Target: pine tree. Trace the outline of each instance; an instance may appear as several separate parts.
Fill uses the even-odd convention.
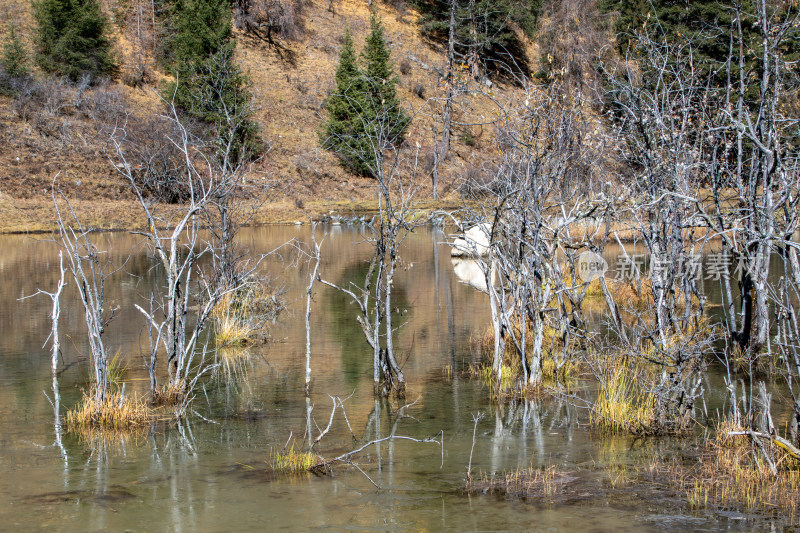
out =
[[[534,38],[543,4],[543,0],[455,0],[455,51],[462,61],[480,60],[486,70],[502,74],[504,69],[500,65],[516,67],[527,73],[530,67],[525,44],[513,27],[521,29],[523,34],[529,38]],[[447,43],[449,35],[450,13],[450,0],[410,0],[420,13],[419,23],[423,34],[432,40]]]
[[[677,47],[690,45],[696,77],[703,82],[724,91],[729,82],[728,76],[735,80],[740,76],[738,59],[727,65],[731,36],[736,40],[736,11],[730,6],[715,0],[601,0],[599,6],[602,11],[616,14],[615,29],[617,33],[617,44],[621,53],[635,58],[641,51],[637,49],[639,37],[643,35],[656,42],[664,42]],[[750,0],[743,0],[740,24],[742,29],[745,75],[747,79],[759,80],[762,74],[762,38],[754,6]],[[784,61],[795,63],[800,57],[800,38],[796,29],[792,28],[784,40],[785,45],[780,52]],[[790,5],[776,2],[770,6],[768,17],[777,16]],[[747,98],[756,101],[762,97],[758,93],[757,84],[753,84]],[[682,53],[689,53],[687,46]],[[738,53],[738,45],[733,54]]]
[[[9,23],[8,32],[3,50],[2,64],[7,75],[12,78],[17,78],[27,75],[29,71],[27,64],[27,52],[23,44],[16,31],[16,26],[13,21]]]
[[[400,104],[396,88],[399,79],[394,74],[388,45],[386,41],[382,24],[374,11],[371,16],[371,30],[366,39],[365,46],[361,55],[363,75],[367,86],[367,97],[365,103],[367,134],[375,138],[378,133],[375,128],[382,128],[380,134],[386,143],[397,145],[403,141],[410,119]]]
[[[68,77],[75,81],[86,75],[93,77],[112,74],[116,69],[116,63],[113,57],[111,42],[107,35],[107,21],[97,0],[35,0],[33,4],[34,14],[37,24],[36,44],[37,50],[36,58],[41,68],[47,72]]]
[[[376,152],[402,142],[410,120],[400,103],[396,89],[398,79],[394,76],[389,47],[386,42],[382,25],[374,12],[371,18],[371,29],[360,57],[361,67],[357,64],[352,39],[348,29],[340,54],[340,58],[336,73],[337,90],[326,102],[329,118],[322,136],[323,147],[333,150],[347,167],[361,175],[371,175],[374,170]]]
[[[262,152],[263,146],[258,125],[252,118],[253,110],[249,79],[242,72],[233,57],[235,42],[231,41],[224,45],[215,53],[203,60],[197,61],[187,77],[179,80],[179,91],[175,91],[175,105],[186,114],[202,121],[212,127],[211,137],[217,144],[217,153],[221,157],[227,156],[228,162],[234,165]]]
[[[336,85],[335,91],[326,101],[325,106],[329,114],[329,118],[321,135],[321,139],[323,147],[337,152],[347,166],[354,170],[358,170],[358,163],[351,155],[363,149],[358,146],[362,140],[358,134],[362,129],[360,116],[364,108],[365,85],[363,75],[358,66],[352,36],[349,28],[347,28],[339,57],[339,61],[335,75]]]
[[[228,162],[235,164],[263,152],[263,144],[258,125],[252,118],[253,108],[249,80],[234,60],[235,41],[232,37],[232,16],[230,0],[172,0],[167,4],[165,24],[168,29],[167,36],[164,41],[163,60],[175,75],[175,82],[167,84],[163,92],[165,99],[174,101],[177,108],[185,114],[197,119],[211,127],[207,137],[213,138],[218,145],[217,153],[221,158],[227,154]]]
[[[632,36],[645,30],[655,32],[671,41],[683,43],[692,42],[698,59],[704,63],[724,61],[728,52],[729,40],[719,37],[719,29],[730,29],[734,11],[715,0],[600,0],[600,9],[606,12],[616,12],[618,16],[615,22],[615,30],[618,35],[618,45],[621,52],[626,53]],[[750,22],[745,20],[743,28],[746,34],[751,31]]]
[[[180,70],[197,61],[203,61],[219,51],[230,40],[232,32],[232,16],[230,0],[170,0],[165,11],[166,17],[165,24],[167,28],[163,53],[166,64],[174,70]]]

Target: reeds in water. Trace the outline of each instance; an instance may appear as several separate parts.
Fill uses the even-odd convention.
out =
[[[107,393],[104,399],[98,400],[93,392],[86,392],[76,407],[66,413],[65,418],[65,425],[68,430],[77,431],[94,428],[105,428],[118,430],[135,429],[149,424],[153,418],[153,413],[146,403],[137,397],[126,396],[119,392]]]

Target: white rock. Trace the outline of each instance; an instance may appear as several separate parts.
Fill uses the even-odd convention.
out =
[[[458,238],[453,242],[451,250],[451,257],[487,256],[490,244],[489,236],[491,232],[491,225],[487,223],[481,223],[467,230],[464,235],[464,238]]]

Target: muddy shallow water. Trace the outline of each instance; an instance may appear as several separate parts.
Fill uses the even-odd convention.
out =
[[[312,314],[312,393],[310,403],[304,398],[304,294],[308,273],[306,265],[295,262],[290,247],[265,261],[264,269],[283,290],[288,309],[270,329],[272,342],[252,346],[223,365],[194,403],[197,414],[180,424],[160,423],[142,434],[91,440],[65,434],[62,447],[55,446],[54,413],[48,398],[51,379],[49,353],[43,346],[49,332],[49,298],[19,299],[40,289],[52,290],[56,283],[57,253],[54,244],[22,236],[0,237],[0,443],[0,530],[97,531],[401,530],[512,531],[697,531],[770,529],[778,525],[732,513],[691,513],[679,493],[645,475],[654,458],[668,460],[695,453],[697,439],[602,439],[589,432],[587,413],[553,397],[493,407],[480,384],[460,378],[458,371],[471,361],[470,336],[488,326],[488,308],[483,295],[457,279],[441,231],[421,229],[409,237],[403,245],[403,267],[393,289],[399,311],[408,323],[398,331],[398,355],[408,380],[407,402],[417,401],[402,414],[396,401],[376,401],[372,395],[371,354],[356,323],[354,307],[339,292],[317,285]],[[354,434],[360,442],[394,433],[420,438],[443,434],[443,446],[394,440],[373,446],[355,458],[363,472],[342,465],[326,476],[277,477],[265,473],[270,450],[281,449],[290,438],[304,443],[310,404],[314,436],[328,423],[332,394],[350,398],[344,404]],[[126,363],[129,390],[145,390],[142,360],[143,321],[133,308],[160,279],[149,255],[134,236],[119,233],[97,237],[117,265],[134,249],[124,268],[107,282],[107,307],[119,306],[118,315],[106,330],[106,343]],[[561,477],[553,497],[521,498],[462,493],[472,442],[474,413],[486,415],[478,424],[472,472],[484,475],[528,467],[556,467]],[[69,288],[64,297],[61,327],[63,350],[60,380],[63,406],[74,405],[84,384],[87,351],[77,296]],[[359,277],[368,252],[360,227],[334,226],[324,229],[322,277],[340,284]],[[308,240],[308,227],[270,227],[244,230],[241,242],[254,253],[266,252],[294,238]],[[357,447],[343,417],[338,413],[331,431],[319,445],[319,454],[329,458]]]

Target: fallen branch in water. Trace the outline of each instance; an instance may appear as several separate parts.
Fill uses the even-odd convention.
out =
[[[435,435],[436,436],[419,439],[408,436],[398,435],[392,435],[378,439],[372,440],[356,449],[329,460],[325,460],[312,467],[312,469],[326,467],[335,462],[349,462],[350,458],[372,445],[391,440],[407,440],[419,443],[434,443],[438,444],[443,448],[443,439],[439,439],[444,433],[441,431]]]
[[[398,415],[388,436],[370,440],[357,448],[348,452],[327,460],[318,454],[319,462],[307,468],[307,470],[316,474],[328,472],[334,463],[343,463],[353,467],[363,474],[378,490],[384,489],[377,483],[362,469],[360,465],[352,461],[353,457],[371,446],[379,444],[383,442],[397,440],[405,440],[420,443],[437,443],[441,448],[441,464],[439,468],[443,467],[444,457],[444,449],[443,445],[444,435],[443,430],[432,437],[418,438],[396,434],[398,422],[406,418],[414,418],[406,413],[407,409],[415,405],[420,400],[419,396],[415,401],[404,405],[394,412]],[[351,426],[344,407],[341,397],[328,395],[333,403],[327,426],[323,429],[318,426],[319,434],[309,446],[309,451],[326,436],[332,427],[337,409],[341,410],[353,439],[357,440]],[[344,401],[350,398],[349,395]]]
[[[731,431],[726,434],[730,436],[738,436],[745,435],[749,436],[753,439],[760,438],[769,439],[772,443],[781,448],[791,456],[796,459],[800,459],[800,450],[787,440],[779,436],[766,433],[749,430],[745,430],[741,431]]]
[[[442,467],[444,454],[443,447],[443,431],[440,431],[436,436],[419,439],[401,435],[392,435],[378,439],[371,440],[360,447],[356,449],[331,459],[322,461],[312,466],[308,470],[315,473],[329,469],[332,464],[339,462],[352,466],[360,472],[379,490],[384,489],[379,485],[357,464],[351,461],[352,457],[369,447],[386,441],[395,440],[406,440],[419,443],[435,443],[440,445],[442,450]]]
[[[343,401],[345,401],[352,397],[355,391],[352,394],[343,400],[338,396],[329,396],[333,402],[333,406],[330,415],[329,421],[327,426],[324,430],[320,430],[320,433],[317,438],[313,441],[309,447],[311,449],[328,433],[332,426],[334,420],[334,416],[337,408],[341,409],[345,420],[353,438],[355,440],[356,438],[348,419],[344,406]]]

